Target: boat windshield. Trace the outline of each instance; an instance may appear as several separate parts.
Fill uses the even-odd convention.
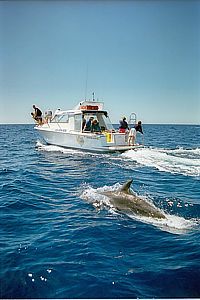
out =
[[[90,117],[92,117],[98,121],[99,123],[99,127],[100,125],[101,130],[114,130],[114,128],[108,116],[107,112],[101,111],[102,112],[89,113],[85,113],[84,115],[84,119],[85,117],[86,121],[89,120]]]
[[[107,114],[106,115],[104,114],[100,114],[99,117],[99,121],[100,127],[104,129],[105,127],[105,130],[114,130],[114,128]]]
[[[51,122],[56,123],[67,123],[69,122],[69,118],[71,115],[75,115],[71,112],[64,111],[60,111],[57,113],[55,113],[51,121]]]

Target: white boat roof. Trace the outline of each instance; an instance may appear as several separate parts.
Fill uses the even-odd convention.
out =
[[[88,107],[87,109],[89,110],[89,107],[93,107],[93,108],[95,111],[94,107],[98,108],[95,110],[103,110],[104,104],[103,102],[95,101],[89,101],[85,100],[79,103],[79,104],[75,106],[74,110],[84,110],[84,106],[85,108]]]
[[[83,110],[86,113],[88,110],[88,113],[93,113],[104,112],[103,110],[104,104],[103,102],[91,101],[82,101],[72,109],[68,110],[62,110],[56,111],[56,115],[59,116],[67,114],[78,114],[82,112]]]

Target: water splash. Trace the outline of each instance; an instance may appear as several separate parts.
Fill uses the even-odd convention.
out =
[[[153,225],[164,231],[166,231],[175,234],[183,234],[187,232],[199,223],[198,220],[193,219],[187,220],[185,218],[173,215],[166,214],[162,209],[160,209],[165,216],[165,219],[157,219],[149,217],[146,217],[139,215],[127,213],[126,215],[131,218],[138,221],[148,224]],[[108,197],[102,194],[103,192],[110,191],[114,191],[118,190],[121,186],[118,182],[114,186],[104,186],[100,188],[95,189],[90,186],[86,186],[84,190],[81,195],[81,198],[92,204],[96,208],[100,210],[102,209],[106,209],[110,212],[114,214],[121,214],[110,202]],[[152,200],[146,199],[148,202]]]
[[[89,152],[82,150],[77,149],[67,148],[61,146],[53,145],[44,144],[40,141],[37,141],[36,144],[36,148],[41,151],[52,152],[59,152],[63,154],[76,154],[76,155],[85,157],[86,156],[94,156],[98,157],[101,156],[105,157],[109,157],[108,154],[101,153]]]
[[[122,157],[131,159],[135,161],[140,164],[150,167],[156,168],[161,171],[179,174],[190,176],[200,177],[200,148],[194,149],[185,149],[181,148],[172,150],[155,148],[143,148],[145,149],[140,149],[136,151],[134,150],[130,150],[122,154]]]
[[[75,153],[73,152],[79,153],[80,151],[72,149],[66,148],[60,146],[52,145],[43,144],[41,141],[37,141],[36,146],[37,149],[41,151],[54,152],[58,152],[66,154],[71,153]]]

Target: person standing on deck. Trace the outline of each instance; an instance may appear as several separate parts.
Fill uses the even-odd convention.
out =
[[[82,117],[82,132],[84,129],[86,124],[86,120],[83,114]]]
[[[120,120],[119,132],[121,133],[125,133],[127,129],[128,130],[129,129],[128,124],[126,120],[126,116],[125,118],[124,116],[122,120]]]
[[[133,146],[135,143],[137,132],[141,132],[139,133],[143,134],[142,124],[141,121],[138,121],[138,122],[134,127],[130,129],[128,138],[128,142],[129,146]]]

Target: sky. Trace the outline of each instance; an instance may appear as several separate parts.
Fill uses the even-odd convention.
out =
[[[99,101],[103,101],[113,123],[117,123],[122,116],[129,116],[133,111],[143,123],[200,124],[200,1],[196,0],[137,0],[116,0],[34,1],[0,1],[0,123],[33,123],[30,115],[33,103],[43,111],[50,109],[71,109],[79,102],[85,98],[92,99],[92,92]]]

